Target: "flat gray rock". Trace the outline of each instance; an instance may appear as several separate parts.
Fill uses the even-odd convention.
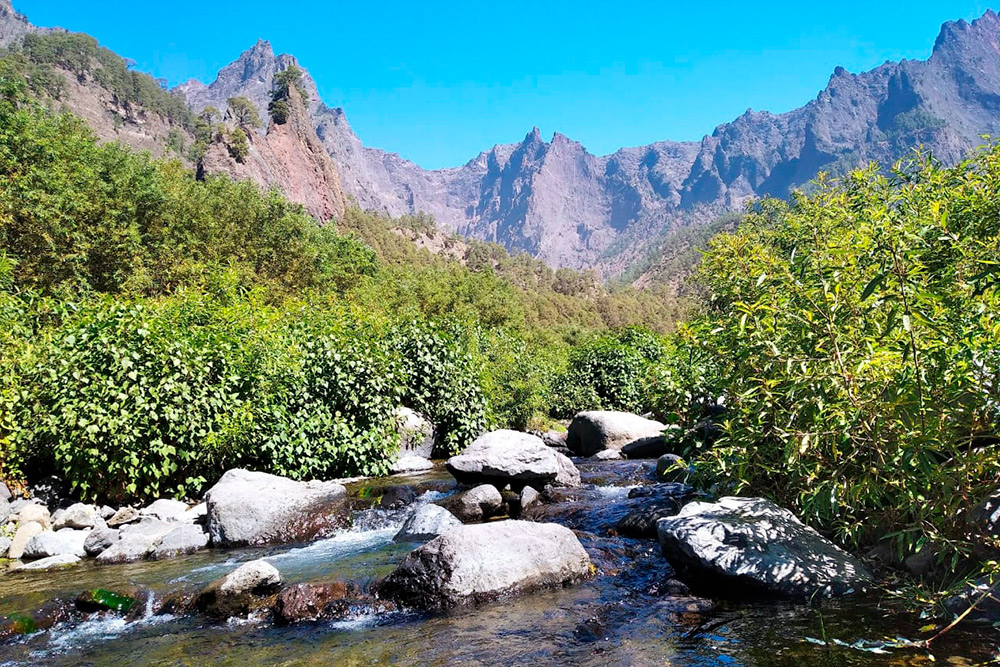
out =
[[[63,554],[65,555],[52,556],[21,565],[18,570],[45,570],[74,564],[80,562],[81,557],[71,554]]]
[[[518,489],[530,485],[540,489],[548,484],[571,487],[580,485],[579,472],[571,460],[546,446],[539,437],[526,433],[509,430],[497,430],[481,436],[459,455],[449,458],[446,464],[449,471],[458,481],[468,484],[493,484],[500,487],[510,484]]]
[[[193,553],[207,547],[209,540],[209,535],[201,526],[193,524],[183,524],[174,528],[160,539],[153,547],[150,552],[151,557],[158,560],[171,558],[181,555]]]
[[[501,596],[568,584],[589,576],[592,563],[573,531],[561,525],[510,520],[483,524],[456,526],[410,553],[397,568],[380,586],[380,594],[405,605],[421,608],[434,608],[489,601]]]
[[[346,488],[339,483],[319,481],[301,482],[269,474],[238,469],[228,471],[205,495],[208,531],[213,545],[217,547],[256,545],[303,541],[327,535],[347,525],[348,520],[345,506]]]
[[[687,505],[675,516],[658,520],[657,531],[663,553],[691,587],[711,588],[732,595],[762,593],[794,598],[809,598],[815,596],[842,596],[863,590],[872,578],[865,567],[853,557],[802,523],[790,512],[765,499],[757,498],[725,497],[714,503],[694,502]]]

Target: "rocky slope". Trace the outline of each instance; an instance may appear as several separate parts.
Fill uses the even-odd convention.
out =
[[[750,111],[697,142],[663,142],[620,150],[610,156],[593,156],[580,144],[558,133],[546,142],[535,128],[520,144],[497,146],[460,167],[426,171],[394,154],[364,146],[351,129],[342,110],[325,107],[313,93],[309,109],[318,135],[341,173],[344,190],[363,207],[398,215],[426,210],[446,229],[528,252],[556,266],[581,267],[599,265],[606,274],[615,274],[640,257],[653,241],[680,227],[707,222],[753,198],[769,195],[782,196],[826,170],[838,173],[871,160],[889,162],[921,145],[946,162],[954,162],[979,143],[981,134],[996,132],[1000,118],[1000,19],[992,10],[976,21],[944,24],[929,60],[890,63],[857,75],[837,67],[826,88],[804,107],[784,114]],[[289,56],[275,56],[266,42],[260,42],[221,72],[213,85],[190,84],[183,89],[193,107],[219,105],[234,94],[245,94],[263,105],[272,75],[295,61]]]

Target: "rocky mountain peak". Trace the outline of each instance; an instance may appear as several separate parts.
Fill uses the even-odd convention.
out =
[[[35,30],[35,29],[22,14],[18,13],[14,8],[11,0],[0,0],[0,48],[5,47],[18,41],[26,34]]]

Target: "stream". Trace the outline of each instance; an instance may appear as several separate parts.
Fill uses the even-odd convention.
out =
[[[282,627],[254,618],[217,623],[200,616],[154,615],[152,601],[140,619],[132,622],[107,614],[61,623],[48,630],[0,644],[0,665],[357,665],[380,664],[421,665],[533,664],[538,665],[970,665],[987,663],[997,655],[1000,633],[991,627],[959,626],[936,643],[933,652],[910,648],[877,653],[831,643],[919,637],[924,621],[871,597],[814,603],[714,601],[690,595],[678,584],[656,541],[619,537],[614,524],[644,500],[627,497],[631,488],[652,483],[650,461],[577,461],[585,486],[556,494],[553,501],[531,510],[530,519],[558,522],[575,530],[599,571],[597,577],[571,587],[433,614],[399,611],[377,613],[369,608],[352,609],[349,618]],[[72,599],[84,589],[138,586],[152,590],[154,600],[180,589],[197,589],[249,560],[265,558],[280,571],[285,582],[320,582],[343,578],[365,586],[389,573],[414,545],[391,540],[411,509],[391,510],[358,509],[352,530],[310,544],[239,550],[210,550],[168,561],[100,566],[91,561],[57,572],[9,572],[0,576],[0,615],[34,609],[53,599]],[[436,500],[456,489],[453,479],[441,469],[424,475],[370,480],[348,485],[360,506],[374,505],[387,484],[409,484],[419,493],[417,503]]]

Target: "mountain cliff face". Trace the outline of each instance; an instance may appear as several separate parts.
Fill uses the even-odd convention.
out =
[[[339,169],[345,191],[363,207],[397,215],[422,211],[433,214],[443,228],[533,254],[556,266],[583,267],[598,266],[607,274],[616,274],[641,255],[648,242],[682,226],[709,220],[760,195],[782,196],[813,179],[820,169],[838,173],[873,160],[889,163],[920,145],[945,162],[955,162],[1000,126],[1000,19],[990,10],[980,20],[944,24],[929,60],[890,63],[857,75],[837,67],[826,88],[804,107],[784,114],[749,111],[697,142],[664,142],[620,150],[609,156],[593,156],[580,144],[558,133],[545,142],[535,129],[519,144],[499,145],[457,168],[428,171],[394,154],[363,146],[348,124],[343,111],[322,105],[308,76],[307,87],[311,92],[310,114],[318,136]],[[264,106],[272,75],[296,61],[288,55],[275,56],[266,42],[259,43],[222,71],[213,85],[189,84],[183,90],[192,106],[222,105],[229,96],[242,93]]]
[[[944,162],[955,162],[1000,127],[1000,17],[988,10],[978,21],[945,23],[928,60],[888,63],[858,75],[837,67],[825,88],[807,105],[782,115],[751,110],[696,142],[664,142],[622,149],[608,156],[593,156],[582,145],[558,133],[546,142],[535,128],[519,143],[494,146],[460,167],[427,171],[395,154],[363,145],[348,123],[343,110],[322,104],[314,81],[306,73],[302,81],[308,98],[289,125],[262,127],[251,141],[250,155],[243,164],[232,161],[222,146],[212,146],[205,159],[205,169],[280,187],[323,220],[342,213],[346,194],[361,206],[396,216],[423,211],[434,215],[442,229],[502,244],[511,251],[525,251],[557,267],[595,267],[608,276],[617,275],[652,251],[758,196],[781,196],[813,179],[820,169],[838,174],[869,161],[891,162],[920,145]],[[260,41],[221,71],[210,86],[193,80],[177,89],[196,112],[210,105],[225,110],[228,98],[242,94],[254,102],[264,119],[275,74],[297,63],[292,55],[276,55],[267,41]],[[34,28],[4,0],[0,0],[0,45],[13,43]],[[114,124],[114,136],[142,147],[161,144],[164,132],[151,117],[148,127]],[[98,125],[108,101],[72,87],[66,105]]]

